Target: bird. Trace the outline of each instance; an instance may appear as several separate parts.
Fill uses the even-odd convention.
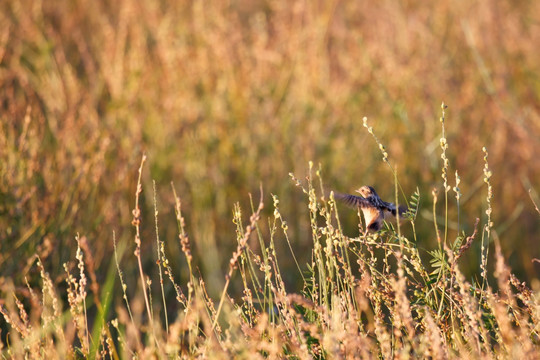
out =
[[[334,194],[335,199],[339,200],[351,207],[361,209],[363,213],[367,226],[366,227],[367,232],[376,232],[382,229],[383,220],[395,219],[398,213],[401,218],[406,212],[408,207],[400,206],[398,207],[393,203],[383,201],[372,186],[361,186],[357,191],[361,196],[347,194],[337,193]]]

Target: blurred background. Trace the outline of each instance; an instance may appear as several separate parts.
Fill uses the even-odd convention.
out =
[[[437,246],[432,217],[432,188],[442,189],[440,149],[442,101],[450,107],[446,111],[450,186],[455,186],[455,170],[461,178],[460,232],[472,233],[475,217],[485,223],[487,188],[483,181],[483,146],[487,147],[494,191],[493,208],[494,236],[499,238],[505,255],[520,279],[528,281],[540,275],[540,264],[531,261],[540,257],[539,218],[530,196],[538,202],[540,166],[540,2],[531,0],[454,2],[392,1],[160,1],[148,0],[86,1],[0,0],[0,36],[0,283],[11,281],[24,288],[24,279],[36,274],[34,254],[38,254],[55,281],[63,281],[63,262],[74,259],[77,233],[87,239],[99,277],[103,279],[112,256],[114,230],[119,244],[128,250],[121,264],[131,292],[137,280],[132,221],[138,168],[143,152],[149,157],[143,173],[142,209],[143,257],[147,273],[156,274],[152,180],[156,180],[160,233],[178,280],[184,283],[187,272],[179,244],[171,181],[180,196],[196,263],[214,297],[221,290],[230,256],[236,245],[232,206],[239,201],[246,223],[250,214],[249,192],[257,202],[260,183],[265,191],[265,214],[272,217],[271,193],[279,196],[281,213],[289,225],[289,236],[301,264],[309,260],[312,244],[306,197],[288,176],[290,172],[305,180],[309,160],[321,166],[326,189],[348,192],[371,183],[383,198],[394,199],[394,180],[374,140],[362,125],[364,115],[385,147],[407,196],[419,188],[422,203],[417,225],[419,248],[428,251]],[[299,278],[283,235],[277,243],[284,275],[292,285]],[[479,273],[480,237],[461,261],[462,270],[472,279]],[[358,236],[356,211],[340,207],[346,235]],[[450,238],[453,242],[458,232],[455,200],[450,192]],[[269,226],[265,216],[260,223],[263,234]]]

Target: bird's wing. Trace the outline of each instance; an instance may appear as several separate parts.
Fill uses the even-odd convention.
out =
[[[384,202],[383,200],[383,209],[389,212],[395,217],[396,215],[396,210],[400,211],[399,212],[400,217],[401,217],[405,214],[408,209],[406,206],[400,205],[398,209],[394,203]]]
[[[355,208],[362,208],[373,207],[373,205],[366,199],[362,197],[348,194],[335,193],[334,196],[335,199],[339,200],[349,206]]]

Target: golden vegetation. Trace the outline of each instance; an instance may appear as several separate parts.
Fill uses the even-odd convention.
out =
[[[50,1],[0,1],[0,129],[0,305],[5,323],[0,323],[2,356],[145,356],[334,357],[535,357],[538,351],[539,303],[536,294],[516,278],[527,279],[537,292],[540,251],[535,237],[540,229],[537,212],[540,162],[536,154],[540,144],[540,72],[535,39],[540,38],[539,2],[419,3],[260,1],[158,3],[153,1],[90,2],[79,0],[60,6]],[[376,185],[377,191],[415,209],[403,224],[375,237],[360,236],[354,211],[338,214],[329,190],[348,191],[365,184]],[[307,165],[311,159],[322,166],[326,184]],[[442,100],[452,106],[444,111],[442,128],[438,106]],[[137,174],[142,152],[149,163]],[[249,221],[241,212],[252,209]]]
[[[313,181],[322,182],[319,171],[314,180],[311,167],[305,184],[293,178],[306,196],[313,244],[310,261],[296,272],[303,285],[297,292],[287,290],[276,250],[284,238],[288,240],[288,227],[279,209],[279,199],[274,195],[274,214],[267,219],[270,231],[268,237],[262,235],[259,223],[264,205],[262,187],[259,204],[246,223],[238,205],[234,211],[237,247],[231,257],[221,298],[216,302],[209,297],[206,283],[192,268],[191,241],[186,233],[180,198],[174,199],[183,258],[189,270],[189,279],[184,285],[176,282],[163,244],[158,235],[158,210],[155,211],[158,277],[146,275],[142,267],[140,228],[144,218],[139,207],[139,199],[142,189],[139,176],[133,217],[135,253],[140,273],[140,290],[129,296],[127,282],[119,264],[115,243],[116,274],[110,270],[104,283],[98,283],[92,259],[85,240],[78,237],[74,264],[65,264],[67,305],[63,305],[62,297],[39,258],[36,265],[40,272],[40,288],[28,286],[26,294],[18,296],[12,285],[3,288],[9,295],[0,310],[9,328],[9,340],[3,349],[5,356],[28,356],[112,358],[185,357],[220,358],[224,357],[267,358],[425,358],[534,358],[539,355],[540,304],[536,295],[513,275],[504,260],[499,243],[495,242],[495,272],[497,292],[489,284],[484,270],[480,281],[468,282],[459,268],[458,260],[480,236],[489,240],[490,224],[479,230],[477,219],[474,232],[465,239],[459,238],[450,246],[442,237],[447,228],[436,231],[439,248],[431,253],[431,267],[422,261],[417,244],[391,227],[383,232],[351,238],[344,235],[332,192],[327,199],[317,191]],[[419,199],[417,192],[411,198],[405,220],[414,226],[418,212]],[[234,275],[241,280],[241,296],[235,299],[229,296],[228,288]],[[118,273],[124,298],[111,286]],[[247,245],[251,237],[258,238],[260,253]],[[166,287],[175,289],[177,297],[164,295]],[[79,274],[72,274],[75,265]],[[143,171],[144,157],[139,172]]]

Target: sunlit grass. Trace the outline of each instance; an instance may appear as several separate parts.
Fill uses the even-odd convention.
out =
[[[448,220],[440,230],[435,220],[434,229],[438,247],[429,251],[429,265],[422,259],[414,226],[421,203],[419,192],[411,194],[404,224],[396,229],[389,224],[381,233],[363,232],[360,218],[360,236],[352,237],[344,233],[332,192],[327,196],[320,169],[314,172],[311,162],[305,182],[291,175],[296,185],[305,195],[313,244],[309,249],[311,262],[299,264],[290,243],[287,224],[278,207],[279,199],[273,195],[274,213],[266,218],[261,215],[266,203],[262,187],[258,205],[251,204],[251,215],[247,221],[239,205],[234,206],[233,221],[236,225],[237,247],[228,260],[229,265],[220,297],[211,299],[203,276],[193,272],[190,240],[186,231],[180,200],[175,194],[176,212],[183,258],[188,264],[189,282],[177,283],[169,259],[180,259],[180,254],[168,254],[159,233],[158,206],[154,182],[155,269],[143,268],[141,260],[141,243],[151,240],[141,237],[140,227],[146,217],[139,206],[146,155],[140,165],[132,222],[135,227],[135,253],[121,261],[115,252],[116,274],[110,271],[101,289],[97,282],[88,247],[78,237],[74,264],[65,264],[68,303],[62,304],[63,290],[54,285],[38,257],[36,265],[40,271],[40,286],[28,288],[26,295],[15,295],[14,288],[4,287],[4,293],[11,293],[0,310],[9,328],[3,348],[3,356],[95,357],[99,358],[190,357],[327,358],[356,356],[364,358],[420,357],[425,358],[532,358],[540,349],[540,303],[536,295],[513,275],[506,264],[498,240],[495,244],[495,291],[486,276],[487,255],[482,254],[479,280],[467,281],[459,268],[459,260],[475,241],[488,242],[491,222],[489,205],[482,238],[478,239],[478,218],[473,233],[450,242],[448,238]],[[139,264],[140,286],[127,297],[128,287],[121,268],[133,260]],[[297,270],[283,269],[275,249],[286,246],[297,265]],[[282,275],[283,271],[296,271],[302,285],[296,288],[287,288]],[[444,160],[448,146],[442,139],[443,185],[450,190],[446,182],[450,164]],[[486,170],[487,202],[491,200],[490,170]],[[176,290],[176,297],[166,298],[164,288],[170,285]],[[437,192],[433,191],[433,219],[437,218]],[[268,222],[271,231],[266,234],[259,229],[261,222]],[[233,281],[241,289],[236,296],[229,290]],[[117,276],[120,280],[122,291],[110,286]],[[111,297],[124,300],[112,303],[116,308],[109,307]],[[407,235],[399,229],[412,224]],[[250,246],[251,238],[258,238],[257,246]],[[377,140],[383,154],[384,146]],[[75,265],[79,272],[70,270]]]
[[[0,302],[7,322],[0,322],[2,354],[52,354],[130,356],[220,354],[311,357],[350,354],[351,343],[356,354],[394,356],[400,351],[429,356],[423,346],[435,344],[432,357],[488,354],[512,357],[524,355],[538,340],[538,302],[523,280],[537,292],[540,249],[537,245],[540,166],[539,67],[537,46],[539,2],[418,3],[263,1],[157,3],[149,0],[112,3],[73,1],[67,7],[39,0],[0,1],[0,181]],[[376,236],[364,236],[360,215],[336,205],[330,191],[348,192],[362,185],[373,185],[386,200],[410,206],[406,219]],[[443,98],[451,106],[442,113],[437,108]],[[513,338],[526,344],[515,351]]]

